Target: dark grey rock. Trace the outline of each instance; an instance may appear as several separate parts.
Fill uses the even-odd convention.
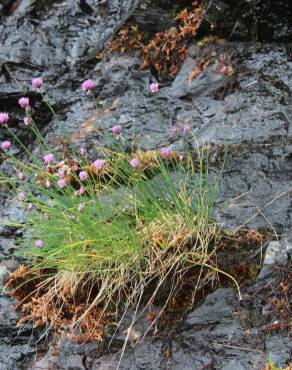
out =
[[[226,0],[214,0],[209,2],[206,20],[215,20],[217,33],[225,38],[233,40],[265,40],[271,43],[237,42],[202,47],[192,46],[190,56],[184,63],[177,77],[170,83],[162,83],[157,94],[149,92],[149,71],[140,71],[141,61],[137,55],[110,55],[102,62],[98,62],[95,56],[130,16],[150,33],[173,25],[172,12],[181,6],[167,0],[159,0],[142,2],[137,0],[37,1],[5,1],[0,3],[0,110],[11,114],[11,127],[38,155],[42,155],[25,128],[19,126],[23,113],[16,104],[21,95],[28,94],[35,110],[36,121],[52,145],[63,130],[42,102],[39,95],[30,91],[31,79],[40,75],[44,77],[47,97],[64,122],[64,126],[76,145],[115,145],[109,129],[119,123],[122,127],[122,144],[128,146],[134,136],[137,146],[147,149],[168,145],[179,151],[187,144],[195,150],[197,146],[210,148],[210,172],[213,180],[221,169],[224,144],[228,145],[228,153],[220,190],[214,213],[217,221],[224,227],[233,229],[243,225],[254,227],[266,225],[287,235],[291,230],[292,146],[291,134],[292,130],[291,89],[292,83],[291,30],[289,17],[290,3],[284,0],[259,2]],[[236,293],[230,289],[220,289],[206,297],[205,302],[191,312],[182,326],[172,337],[163,339],[148,337],[137,343],[129,341],[122,356],[121,349],[129,321],[125,322],[110,350],[95,344],[78,345],[63,339],[47,343],[43,355],[36,358],[37,349],[35,343],[42,334],[33,332],[29,326],[18,332],[16,325],[18,315],[13,308],[15,303],[5,291],[0,294],[0,370],[35,369],[48,369],[51,365],[57,369],[115,369],[120,363],[120,369],[247,369],[252,369],[257,362],[262,367],[270,354],[279,366],[285,366],[292,346],[284,335],[274,334],[267,338],[260,333],[260,326],[272,321],[271,304],[262,297],[263,302],[241,311],[247,317],[241,318],[236,315],[238,300]],[[3,285],[8,272],[17,266],[18,260],[11,257],[19,230],[4,225],[12,221],[21,223],[25,221],[25,212],[19,203],[11,199],[1,190],[1,217],[0,233],[1,285]],[[217,55],[227,54],[236,72],[231,79],[217,72],[215,62],[189,83],[189,78],[201,55]],[[274,244],[275,252],[268,248],[267,261],[283,262],[289,253],[287,239]],[[267,262],[256,282],[251,285],[248,295],[273,280],[271,266]],[[94,78],[97,82],[95,93],[87,97],[80,89],[85,78]],[[187,123],[192,127],[192,134],[186,140],[181,133],[181,127]],[[13,171],[3,162],[0,169],[11,175]],[[135,325],[144,334],[145,322],[139,321]],[[0,128],[0,139],[9,137],[7,130]],[[205,35],[209,26],[205,21],[200,34]],[[100,137],[103,132],[108,132],[106,141]]]
[[[9,273],[9,272],[6,266],[2,264],[0,264],[0,288],[1,290],[4,286]]]
[[[31,357],[36,351],[36,349],[33,343],[35,339],[31,332],[31,328],[28,327],[21,330],[16,329],[16,324],[19,317],[14,308],[15,300],[7,296],[7,292],[2,292],[3,287],[0,286],[0,370],[14,370],[23,368]]]
[[[0,239],[0,246],[1,254],[6,256],[12,254],[15,250],[14,240],[10,238],[4,238],[4,237]]]
[[[208,9],[206,19],[214,24],[218,33],[229,39],[243,39],[247,40],[252,39],[269,41],[273,40],[278,41],[287,41],[292,39],[291,23],[292,11],[291,4],[284,0],[280,0],[260,2],[254,2],[247,0],[211,0],[208,4]],[[206,24],[206,28],[211,27]]]
[[[200,307],[188,316],[185,322],[186,326],[192,326],[197,324],[201,325],[218,324],[225,318],[231,316],[236,299],[235,293],[232,288],[227,289],[218,289],[213,293],[209,294],[206,299],[203,306]]]
[[[193,99],[200,97],[208,96],[216,91],[220,87],[222,86],[227,79],[227,77],[221,74],[217,73],[214,69],[214,65],[206,68],[204,72],[198,75],[196,79],[189,80],[190,75],[196,66],[195,60],[191,58],[187,58],[183,64],[183,65],[171,87],[170,94],[173,96],[181,98],[188,96],[192,96]],[[215,115],[216,112],[209,114],[205,112],[205,116],[209,117]],[[208,109],[213,109],[214,111],[214,107]]]
[[[271,336],[271,337],[267,339],[266,346],[266,351],[267,355],[266,357],[267,361],[268,359],[271,354],[273,361],[273,362],[277,364],[277,366],[285,368],[289,363],[291,360],[292,349],[291,340],[289,340],[289,337],[279,336]]]
[[[287,261],[289,255],[291,255],[292,251],[292,244],[286,239],[281,239],[283,240],[275,241],[271,241],[265,255],[264,265],[269,265],[280,264]]]

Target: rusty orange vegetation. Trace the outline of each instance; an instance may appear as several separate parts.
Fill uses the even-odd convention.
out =
[[[191,10],[184,9],[176,17],[180,24],[178,27],[173,27],[167,31],[157,33],[147,42],[143,37],[137,26],[125,27],[119,33],[117,38],[111,43],[109,51],[123,53],[130,50],[139,50],[143,58],[141,69],[145,69],[153,66],[159,72],[161,77],[174,76],[178,73],[181,63],[186,59],[188,51],[188,43],[197,33],[205,14],[205,8],[196,1],[193,1]]]

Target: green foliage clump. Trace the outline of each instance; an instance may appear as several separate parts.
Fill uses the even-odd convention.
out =
[[[23,229],[24,237],[19,240],[19,249],[26,257],[29,264],[27,268],[23,266],[11,276],[8,286],[15,288],[13,294],[19,298],[23,314],[21,323],[31,320],[37,325],[49,324],[58,328],[68,324],[68,309],[73,322],[85,326],[88,333],[93,332],[92,324],[106,321],[107,315],[144,302],[148,308],[159,301],[162,313],[174,296],[185,275],[191,272],[195,283],[193,295],[207,282],[215,280],[218,273],[226,274],[238,286],[233,277],[218,269],[216,259],[216,247],[221,234],[211,214],[218,190],[219,179],[211,181],[203,150],[176,152],[167,147],[146,152],[136,150],[129,154],[124,150],[120,126],[112,128],[116,149],[96,148],[97,161],[91,160],[84,149],[68,148],[63,154],[52,149],[42,136],[28,110],[30,126],[37,138],[43,159],[33,155],[14,134],[15,142],[22,146],[28,158],[23,162],[7,152],[6,161],[18,171],[18,177],[1,177],[1,182],[16,194],[19,202],[27,209],[26,224],[13,224]],[[95,87],[90,79],[87,89]],[[90,318],[94,309],[99,315]],[[55,113],[44,97],[51,111]],[[189,126],[184,133],[189,134]],[[95,338],[101,337],[100,332]]]

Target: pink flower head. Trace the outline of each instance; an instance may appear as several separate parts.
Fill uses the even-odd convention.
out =
[[[67,184],[65,179],[60,179],[58,182],[59,187],[61,188],[65,188]]]
[[[18,199],[21,203],[22,202],[25,200],[25,194],[22,190],[19,194],[18,192]]]
[[[18,102],[20,106],[20,107],[25,109],[25,108],[29,107],[30,103],[29,105],[29,98],[27,97],[21,97],[18,101]]]
[[[78,211],[80,212],[84,212],[85,209],[85,205],[82,203],[80,203],[78,207]]]
[[[130,162],[130,164],[133,168],[137,168],[139,165],[139,160],[137,158],[133,158]]]
[[[152,93],[154,93],[158,92],[159,88],[159,84],[157,82],[155,83],[151,83],[150,85],[150,89]]]
[[[160,149],[160,153],[161,157],[166,158],[168,158],[170,156],[170,152],[169,148],[165,147]]]
[[[3,141],[1,144],[1,148],[2,150],[7,151],[11,149],[12,145],[10,141]]]
[[[76,171],[77,169],[78,171],[79,166],[78,161],[76,159],[72,159],[71,164],[70,162],[71,169]]]
[[[70,172],[70,167],[68,165],[64,164],[63,164],[61,168],[58,171],[58,175],[60,178],[64,178],[66,174]]]
[[[33,208],[33,204],[31,202],[27,205],[29,206],[27,207],[30,212]]]
[[[36,240],[35,243],[35,247],[40,248],[42,248],[44,244],[44,242],[43,241],[39,239],[40,240]]]
[[[81,156],[85,156],[87,152],[87,151],[84,147],[80,147],[80,150],[79,151]]]
[[[96,170],[102,170],[105,164],[105,160],[101,159],[98,159],[93,162],[93,166],[94,166]]]
[[[24,180],[25,178],[25,176],[23,172],[18,172],[17,176],[18,174],[18,177],[19,180]]]
[[[23,122],[25,126],[29,126],[31,122],[29,117],[24,117]]]
[[[58,176],[61,178],[65,177],[65,169],[64,168],[60,168],[58,171]]]
[[[95,88],[96,84],[97,83],[93,80],[89,79],[85,81],[84,81],[82,85],[82,90],[86,91],[88,93]]]
[[[81,195],[81,196],[85,194],[86,192],[85,188],[81,187],[80,188],[77,192],[77,195]]]
[[[7,125],[7,124],[9,120],[9,114],[5,112],[0,112],[0,124],[3,125]]]
[[[45,186],[47,189],[51,188],[51,184],[50,180],[46,180],[45,185]]]
[[[40,90],[43,84],[43,79],[41,78],[36,78],[32,80],[32,85],[34,89],[38,91],[39,90]]]
[[[86,171],[82,171],[79,173],[79,177],[82,182],[87,180],[88,176],[87,172]]]
[[[119,125],[115,125],[117,126],[112,127],[112,131],[114,135],[115,134],[117,137],[121,132],[121,126]]]
[[[47,154],[43,157],[45,164],[49,164],[53,162],[54,160],[54,155],[50,153],[48,154]]]
[[[185,125],[183,128],[183,132],[185,136],[186,134],[186,136],[190,134],[191,128],[189,125]]]

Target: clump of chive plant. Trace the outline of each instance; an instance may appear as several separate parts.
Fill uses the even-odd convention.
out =
[[[191,270],[196,280],[194,293],[203,286],[206,281],[214,279],[219,272],[227,275],[237,284],[231,276],[219,270],[216,264],[216,246],[220,236],[220,231],[212,217],[212,210],[218,189],[218,182],[211,184],[208,177],[208,167],[204,165],[203,151],[176,153],[166,146],[149,152],[138,150],[130,154],[122,151],[105,148],[98,149],[95,158],[89,158],[85,147],[72,149],[72,154],[62,157],[47,144],[38,129],[33,117],[33,109],[26,98],[21,98],[20,105],[25,111],[29,129],[33,130],[43,155],[38,159],[24,147],[9,127],[9,114],[0,112],[0,121],[13,136],[15,143],[22,146],[27,157],[26,163],[10,155],[11,142],[0,145],[5,152],[6,159],[16,170],[16,176],[8,179],[3,176],[1,181],[7,184],[17,196],[17,200],[27,209],[27,223],[21,226],[25,236],[18,241],[20,251],[27,257],[29,267],[22,267],[11,275],[8,286],[14,288],[13,293],[20,299],[23,315],[20,323],[32,320],[38,325],[48,324],[52,327],[58,327],[68,324],[64,310],[70,311],[73,323],[90,334],[92,327],[88,326],[88,317],[96,311],[95,325],[113,313],[121,313],[123,309],[143,303],[147,307],[160,302],[162,315],[164,309],[171,301],[183,277]],[[43,79],[33,80],[33,86],[52,110],[42,91]],[[119,126],[114,126],[109,134],[119,141],[123,130]],[[94,80],[88,80],[81,86],[87,94],[95,88]],[[184,135],[190,135],[191,127],[184,127]],[[151,91],[157,94],[158,88],[151,86]],[[164,298],[160,300],[162,290]]]

